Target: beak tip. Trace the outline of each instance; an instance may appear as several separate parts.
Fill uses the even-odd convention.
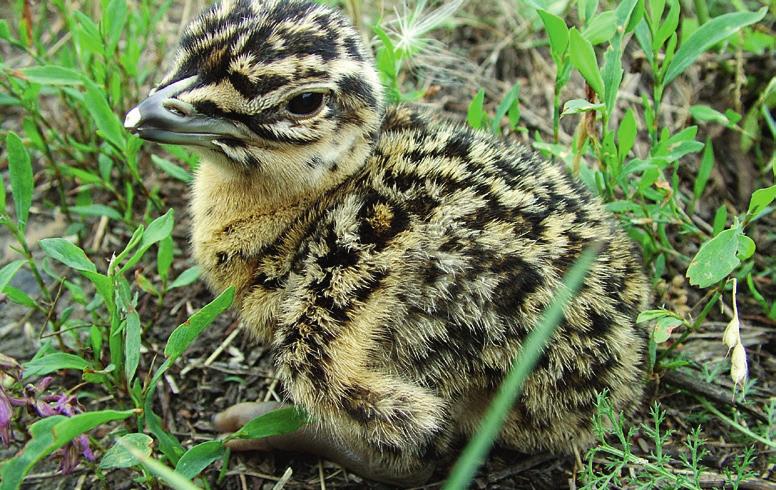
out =
[[[135,107],[129,111],[126,116],[124,123],[124,127],[127,129],[136,129],[141,119],[141,115],[138,107]]]

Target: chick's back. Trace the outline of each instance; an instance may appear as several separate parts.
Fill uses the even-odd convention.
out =
[[[564,275],[586,247],[597,241],[604,246],[578,293],[565,308],[564,317],[529,378],[501,433],[501,443],[526,452],[545,449],[563,453],[592,441],[591,422],[597,392],[605,390],[618,408],[629,410],[640,400],[645,366],[646,335],[633,321],[648,299],[648,282],[641,268],[639,254],[598,199],[557,165],[547,162],[525,148],[457,126],[433,122],[410,107],[389,108],[372,154],[360,171],[310,204],[305,213],[290,224],[253,264],[257,271],[242,293],[243,311],[264,305],[270,325],[248,325],[272,338],[277,364],[293,399],[324,420],[335,417],[340,425],[355,420],[366,435],[401,446],[420,434],[429,439],[418,447],[443,449],[451,435],[472,433],[526,337],[552,299]],[[423,428],[413,435],[405,433],[414,426]]]

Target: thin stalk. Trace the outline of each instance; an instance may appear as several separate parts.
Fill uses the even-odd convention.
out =
[[[739,423],[723,414],[704,398],[696,397],[697,400],[703,405],[705,409],[712,413],[724,422],[745,435],[763,444],[776,449],[776,441],[765,438],[753,432]]]

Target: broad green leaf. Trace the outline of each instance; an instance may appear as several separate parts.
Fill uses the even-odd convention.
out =
[[[99,217],[106,216],[111,219],[119,221],[123,218],[120,213],[114,209],[108,206],[100,204],[90,204],[92,205],[80,206],[72,206],[68,209],[74,213],[83,216],[88,216]]]
[[[91,115],[97,127],[102,133],[106,139],[112,143],[118,150],[124,150],[126,144],[126,140],[123,126],[116,114],[114,113],[108,103],[104,92],[93,82],[85,79],[86,91],[84,95],[84,104]]]
[[[652,333],[652,338],[657,344],[661,344],[669,339],[672,331],[683,323],[682,320],[672,316],[665,316],[657,320]]]
[[[604,100],[604,83],[598,67],[595,52],[591,43],[584,38],[574,27],[569,32],[569,51],[570,61],[600,98],[600,100]]]
[[[694,182],[693,191],[696,202],[702,195],[712,171],[714,163],[714,153],[711,138],[707,138],[698,173]]]
[[[614,36],[617,28],[615,10],[609,10],[600,13],[593,17],[588,25],[582,32],[582,36],[589,41],[593,46],[608,41]]]
[[[172,362],[177,359],[213,320],[230,306],[234,299],[234,287],[230,287],[224,291],[211,302],[193,315],[185,322],[176,328],[171,334],[165,347],[164,352],[170,362]]]
[[[23,364],[25,378],[40,376],[63,369],[70,369],[83,370],[93,367],[90,362],[77,355],[67,353],[58,352],[49,354],[34,359]]]
[[[467,116],[467,121],[472,128],[479,129],[483,126],[485,118],[484,99],[485,93],[483,89],[480,89],[468,107]]]
[[[127,315],[125,329],[125,363],[124,367],[126,380],[129,384],[134,376],[140,360],[141,340],[141,323],[137,312],[133,308]]]
[[[69,86],[82,85],[85,79],[81,73],[73,69],[60,66],[47,65],[45,66],[34,66],[20,69],[19,71],[25,80],[42,85],[57,86]]]
[[[551,54],[556,64],[561,62],[568,46],[569,40],[569,30],[563,19],[545,10],[539,9],[537,12],[542,21],[550,42]]]
[[[4,463],[0,471],[1,482],[0,490],[13,490],[19,488],[24,478],[36,463],[66,444],[79,435],[90,430],[99,425],[109,421],[125,419],[133,415],[134,411],[120,411],[106,410],[99,412],[89,412],[76,415],[72,417],[58,416],[47,417],[33,424],[28,428],[32,436],[20,453]]]
[[[669,66],[664,79],[665,84],[669,83],[683,72],[703,53],[719,42],[746,26],[760,21],[768,11],[765,7],[756,12],[735,12],[721,15],[704,24],[687,39],[676,53]]]
[[[749,204],[747,214],[753,217],[760,213],[776,199],[776,185],[770,187],[756,190],[752,195]]]
[[[690,113],[694,119],[704,122],[711,121],[727,126],[729,122],[728,118],[723,114],[706,105],[692,105],[689,110]]]
[[[189,183],[193,180],[193,176],[188,171],[168,160],[157,156],[158,155],[152,155],[151,157],[154,164],[170,176],[187,183]]]
[[[203,470],[212,463],[220,459],[223,455],[225,450],[223,441],[217,440],[212,440],[194,446],[181,456],[174,470],[187,478],[192,479],[198,475]]]
[[[633,147],[637,134],[637,127],[636,120],[633,109],[629,108],[623,118],[617,131],[618,155],[620,161],[624,161],[630,151]]]
[[[21,259],[9,263],[4,266],[0,269],[0,293],[2,293],[4,289],[10,282],[20,268],[26,261]]]
[[[691,284],[703,288],[713,285],[727,277],[740,263],[737,254],[739,243],[739,237],[742,233],[740,228],[736,227],[725,230],[703,244],[689,265],[686,274]]]
[[[570,115],[599,110],[604,108],[604,104],[600,103],[595,103],[595,104],[583,99],[574,99],[566,102],[563,107],[563,111],[561,115]]]
[[[173,289],[186,286],[194,282],[200,277],[201,273],[201,268],[195,265],[186,270],[179,275],[173,282],[169,289]]]
[[[51,429],[54,436],[54,443],[57,448],[69,442],[79,435],[92,429],[104,423],[116,420],[123,420],[137,414],[135,410],[115,411],[117,410],[104,410],[93,412],[86,412],[69,417],[57,424]]]
[[[13,132],[9,132],[6,137],[6,149],[9,163],[10,179],[12,194],[15,206],[16,217],[21,229],[24,230],[29,216],[29,211],[32,200],[32,192],[34,183],[31,163],[30,158],[20,138]]]
[[[48,256],[76,270],[81,271],[96,272],[96,267],[89,259],[81,248],[67,240],[62,238],[51,238],[44,239],[39,242],[42,249]]]
[[[237,431],[227,436],[226,440],[237,439],[260,439],[266,437],[292,432],[299,429],[307,423],[308,419],[307,415],[297,407],[292,406],[272,411],[257,417],[250,421]]]
[[[104,469],[119,468],[127,468],[135,466],[139,464],[139,460],[128,451],[126,447],[132,447],[146,456],[150,456],[152,452],[153,440],[150,436],[140,433],[130,433],[125,435],[118,439],[114,445],[106,452],[99,463],[99,467]]]
[[[29,426],[29,431],[32,437],[26,444],[21,452],[17,453],[13,458],[7,460],[0,468],[0,490],[15,490],[20,488],[23,480],[35,464],[52,451],[48,449],[53,445],[54,437],[51,428],[68,417],[56,415],[38,421]]]
[[[141,248],[146,248],[169,236],[172,232],[174,221],[174,213],[173,209],[169,209],[163,216],[156,218],[153,222],[149,224],[144,233],[141,243]]]
[[[754,253],[756,249],[756,244],[752,239],[747,236],[742,234],[739,238],[738,248],[737,255],[740,260],[746,260],[750,258]]]

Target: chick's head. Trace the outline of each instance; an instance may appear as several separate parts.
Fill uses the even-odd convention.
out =
[[[323,6],[303,0],[223,0],[207,9],[187,27],[181,39],[173,69],[145,100],[127,114],[125,126],[142,138],[154,141],[190,146],[208,160],[232,170],[239,169],[269,177],[276,183],[291,182],[313,184],[327,173],[364,158],[373,141],[382,116],[382,88],[369,51],[365,48],[358,33],[342,15]]]

